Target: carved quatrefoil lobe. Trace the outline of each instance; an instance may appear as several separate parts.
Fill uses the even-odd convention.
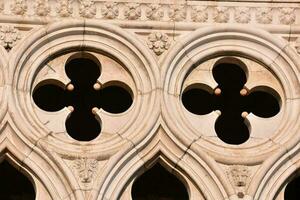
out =
[[[96,117],[97,112],[101,109],[108,113],[117,114],[127,111],[133,102],[131,88],[122,82],[117,80],[107,82],[103,84],[100,80],[103,72],[101,71],[102,65],[100,60],[88,54],[88,56],[77,56],[69,58],[64,66],[56,62],[48,63],[48,70],[45,75],[46,76],[53,77],[40,81],[34,89],[33,94],[33,99],[36,105],[41,109],[48,112],[58,112],[67,107],[71,112],[65,120],[65,124],[66,130],[71,137],[80,141],[89,141],[94,139],[100,134],[102,125],[101,117]],[[66,84],[62,83],[62,77],[69,79]],[[60,67],[52,66],[56,64],[61,65]],[[108,64],[105,60],[104,64]],[[54,79],[56,75],[58,79]]]
[[[206,71],[206,75],[212,78],[206,83],[196,77],[190,78],[185,89],[182,94],[182,102],[185,108],[190,112],[196,115],[207,115],[214,111],[219,115],[214,124],[214,128],[217,135],[223,142],[230,144],[241,144],[245,142],[249,139],[251,130],[251,124],[245,118],[251,113],[256,116],[262,121],[266,118],[271,118],[278,114],[280,110],[280,105],[281,101],[280,96],[277,91],[272,88],[272,83],[269,85],[260,84],[258,79],[257,84],[253,84],[252,82],[259,78],[259,70],[250,68],[253,66],[248,66],[239,60],[234,58],[227,58],[220,60],[213,65],[210,70]],[[249,89],[248,90],[247,79],[250,79],[246,76],[249,68],[251,72],[247,76],[251,76],[249,86],[255,86]],[[210,83],[214,84],[214,89],[209,85]],[[212,63],[207,62],[206,67],[211,64]],[[199,71],[207,69],[198,68]]]

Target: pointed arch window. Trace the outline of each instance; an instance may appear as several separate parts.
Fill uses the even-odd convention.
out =
[[[28,178],[16,169],[8,162],[5,159],[4,161],[0,163],[0,199],[11,200],[34,200],[35,198],[35,190],[32,183],[31,182]]]
[[[175,176],[164,168],[161,164],[157,163],[153,167],[137,178],[132,187],[132,200],[151,200],[153,199],[158,200],[188,200],[189,196],[186,188],[184,184]]]
[[[300,178],[299,176],[295,178],[290,181],[286,186],[284,193],[284,200],[298,200],[300,196]]]

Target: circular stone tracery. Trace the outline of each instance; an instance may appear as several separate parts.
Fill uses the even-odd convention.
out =
[[[280,111],[279,101],[271,94],[276,94],[278,96],[277,92],[266,86],[260,86],[260,91],[254,91],[248,94],[247,89],[244,88],[247,81],[246,73],[244,71],[241,66],[231,61],[227,63],[225,62],[218,63],[214,66],[212,72],[214,80],[219,84],[214,90],[214,94],[211,94],[207,91],[202,89],[195,84],[195,86],[185,90],[182,95],[182,102],[186,109],[195,114],[200,115],[207,114],[215,110],[220,110],[220,115],[216,121],[215,126],[215,130],[219,138],[223,141],[230,144],[240,144],[246,142],[249,138],[250,134],[247,126],[244,122],[244,118],[251,112],[260,117],[273,117]],[[210,86],[206,86],[207,89]]]
[[[71,56],[64,67],[65,71],[60,70],[66,74],[59,74],[62,76],[66,75],[70,80],[69,84],[64,85],[58,80],[46,78],[42,81],[37,83],[33,93],[33,100],[38,107],[48,112],[53,112],[61,110],[65,107],[68,107],[71,112],[66,121],[66,129],[69,135],[76,140],[85,141],[89,141],[95,138],[100,134],[101,128],[101,117],[96,118],[97,111],[101,108],[110,113],[116,114],[126,112],[132,104],[132,92],[129,86],[124,83],[116,81],[106,83],[102,85],[98,79],[101,74],[101,62],[89,54],[86,54],[82,57]],[[54,62],[46,65],[51,69],[55,71]]]

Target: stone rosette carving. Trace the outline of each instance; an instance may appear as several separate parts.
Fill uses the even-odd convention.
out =
[[[12,49],[15,45],[17,41],[21,39],[21,35],[19,31],[20,30],[18,30],[12,26],[6,25],[5,25],[0,28],[0,40],[1,44],[4,48],[8,50]]]
[[[169,18],[173,21],[182,21],[186,20],[186,6],[182,5],[174,5],[172,6],[171,6],[169,11],[168,14],[169,14]]]
[[[88,18],[93,18],[96,14],[96,8],[94,0],[80,0],[80,4],[79,11],[80,16]]]
[[[229,12],[229,8],[227,7],[215,7],[213,13],[213,18],[215,22],[220,23],[227,23],[229,20],[230,15]]]
[[[35,4],[34,8],[35,6],[35,13],[39,16],[47,16],[49,14],[50,10],[49,4],[48,0],[36,0]]]
[[[14,14],[17,15],[24,15],[27,11],[27,1],[25,0],[15,0],[13,4],[11,5],[11,9]]]
[[[153,50],[153,51],[156,55],[160,55],[166,50],[168,50],[171,44],[171,43],[167,35],[167,34],[159,32],[153,32],[148,36],[148,40],[147,43],[149,48]]]
[[[110,19],[114,19],[118,17],[119,15],[119,11],[118,4],[114,2],[106,2],[108,3],[104,3],[103,7],[101,8],[101,12],[104,18]]]
[[[98,164],[98,160],[90,158],[79,158],[74,160],[73,161],[73,167],[78,177],[81,182],[82,183],[86,185],[92,182],[95,174],[97,172]]]
[[[131,20],[136,20],[140,18],[141,16],[141,9],[140,4],[136,3],[127,3],[126,5],[125,3],[124,11],[124,15],[126,19]]]
[[[57,12],[59,15],[59,16],[63,17],[67,17],[71,16],[73,12],[72,1],[73,0],[58,0]]]
[[[156,20],[158,21],[162,19],[164,15],[164,11],[161,5],[157,4],[151,4],[147,6],[146,11],[146,17],[151,20]]]
[[[235,21],[239,23],[249,23],[251,19],[251,15],[250,10],[251,12],[250,8],[246,7],[237,7],[235,10]]]
[[[193,6],[191,13],[191,17],[194,22],[206,22],[208,19],[208,7],[206,6],[195,6],[194,8]]]
[[[265,8],[257,8],[256,13],[256,20],[258,23],[267,24],[271,23],[273,19],[273,15],[272,10],[273,9],[269,8],[263,7]]]
[[[242,165],[232,165],[226,170],[226,174],[229,180],[234,187],[235,185],[236,191],[237,189],[237,194],[239,198],[243,198],[245,194],[245,191],[246,187],[249,183],[251,174],[251,170],[246,166]]]
[[[293,8],[281,8],[280,11],[279,17],[280,23],[285,24],[287,25],[292,24],[294,23],[296,18],[295,9]]]

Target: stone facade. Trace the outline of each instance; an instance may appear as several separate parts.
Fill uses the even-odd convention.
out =
[[[158,162],[183,182],[188,191],[190,200],[284,200],[284,190],[289,180],[294,177],[300,167],[300,81],[300,3],[296,0],[211,1],[151,0],[139,1],[133,0],[0,0],[0,161],[6,159],[32,180],[36,193],[36,199],[53,199],[124,200],[131,199],[131,188],[135,180],[145,171]],[[101,134],[87,141],[76,140],[68,134],[65,123],[77,109],[69,105],[54,112],[48,112],[37,106],[33,99],[33,92],[42,85],[53,83],[71,92],[74,88],[70,83],[71,79],[65,71],[65,67],[72,58],[89,58],[101,66],[100,76],[95,81],[95,91],[115,84],[129,91],[133,101],[127,111],[116,114],[95,106],[91,111],[101,126]],[[236,145],[226,143],[215,131],[215,123],[222,113],[213,109],[206,114],[193,114],[182,105],[182,94],[194,86],[213,95],[220,95],[221,91],[216,80],[212,75],[213,67],[221,63],[227,63],[242,66],[247,80],[240,95],[246,95],[259,91],[268,92],[278,99],[281,108],[276,115],[267,118],[261,117],[251,112],[243,112],[244,121],[250,133],[246,140]]]

